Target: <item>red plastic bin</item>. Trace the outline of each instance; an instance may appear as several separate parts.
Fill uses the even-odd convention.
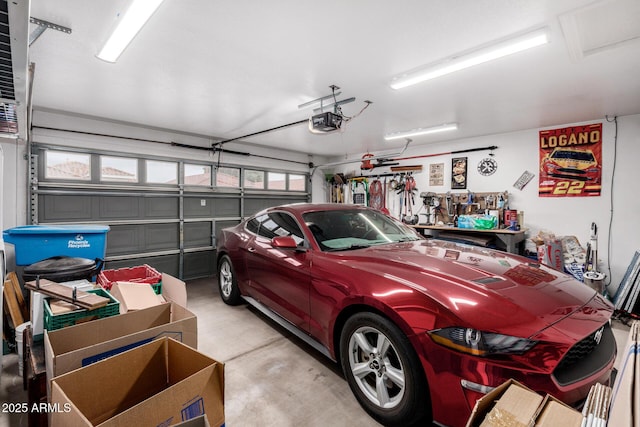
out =
[[[104,270],[98,275],[97,282],[104,289],[110,290],[114,282],[123,281],[137,283],[151,284],[152,285],[161,283],[162,276],[158,271],[148,265],[144,264],[144,265],[134,267],[111,270]],[[154,290],[158,293],[156,288],[154,285]]]

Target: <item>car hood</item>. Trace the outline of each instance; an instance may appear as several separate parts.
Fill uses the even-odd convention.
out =
[[[384,283],[392,288],[384,294],[395,295],[393,288],[402,288],[404,293],[418,292],[426,295],[435,301],[462,326],[469,325],[491,331],[511,332],[515,335],[534,334],[574,314],[586,314],[593,320],[604,322],[610,318],[612,306],[592,289],[567,275],[540,264],[533,260],[512,254],[444,241],[431,239],[404,243],[382,245],[342,253],[347,257],[350,268],[362,270],[362,274],[373,274],[384,278]],[[407,309],[406,302],[393,301],[397,309]]]

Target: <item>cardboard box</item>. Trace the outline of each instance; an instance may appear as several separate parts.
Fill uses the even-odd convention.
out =
[[[133,282],[117,281],[112,283],[110,292],[120,303],[120,312],[124,313],[149,307],[160,304],[166,301],[173,301],[186,308],[187,301],[186,284],[182,281],[165,273],[162,273],[162,295],[156,295],[151,284]]]
[[[154,426],[174,424],[205,414],[209,425],[218,427],[224,425],[224,365],[190,347],[172,339],[165,337],[53,379],[51,407],[58,409],[51,413],[50,426],[95,426],[108,427],[142,425]]]
[[[148,342],[163,336],[169,336],[197,349],[197,318],[192,312],[174,302],[148,308],[52,331],[45,331],[45,360],[47,377],[50,381],[55,377]],[[47,390],[50,391],[50,383]]]
[[[507,425],[524,426],[531,425],[536,415],[539,406],[543,400],[542,396],[529,389],[525,386],[515,381],[513,381],[503,388],[502,386],[488,394],[485,398],[499,390],[499,395],[492,398],[490,403],[497,398],[497,401],[486,415],[480,426],[483,427],[502,427]]]
[[[503,427],[507,426],[530,427],[553,427],[557,426],[568,427],[580,427],[583,418],[581,413],[561,402],[549,394],[544,397],[515,380],[510,379],[482,397],[477,401],[465,427]]]
[[[143,309],[161,304],[165,301],[161,296],[156,294],[150,284],[143,284],[119,281],[113,283],[110,292],[120,303],[120,313],[123,314],[132,311]]]
[[[580,427],[582,423],[583,417],[581,413],[572,408],[550,395],[546,395],[543,402],[540,407],[535,422],[535,427],[555,427],[559,426],[566,427]]]

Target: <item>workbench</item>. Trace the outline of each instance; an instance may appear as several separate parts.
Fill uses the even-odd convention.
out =
[[[527,229],[516,230],[504,229],[496,229],[486,230],[461,228],[449,226],[419,225],[412,225],[417,231],[426,236],[430,236],[434,238],[452,239],[462,239],[466,238],[471,243],[475,243],[483,247],[482,242],[488,242],[491,238],[495,238],[498,248],[514,254],[523,254],[523,249],[521,243],[525,240]]]

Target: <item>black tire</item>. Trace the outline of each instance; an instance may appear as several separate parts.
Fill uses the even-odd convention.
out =
[[[217,278],[219,293],[222,300],[227,304],[232,306],[241,304],[243,301],[239,290],[235,273],[230,257],[227,255],[223,255],[218,262]]]
[[[348,319],[342,331],[340,341],[340,350],[342,369],[352,391],[363,408],[376,420],[386,426],[431,425],[431,406],[427,383],[421,368],[421,364],[410,342],[398,327],[387,319],[374,313],[361,312]],[[387,387],[376,389],[378,383]],[[382,345],[382,352],[378,352]]]

